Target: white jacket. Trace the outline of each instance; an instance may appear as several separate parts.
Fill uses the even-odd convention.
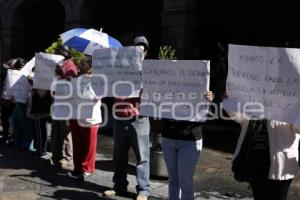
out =
[[[267,124],[269,140],[270,156],[271,160],[269,174],[269,179],[276,180],[286,180],[294,178],[294,177],[297,172],[299,168],[298,161],[298,148],[300,136],[300,126],[290,124],[274,120],[268,120],[268,124]],[[247,128],[250,120],[245,118],[237,120],[242,125],[242,129],[234,155],[233,160],[239,152],[246,133]]]
[[[82,97],[79,98],[79,102],[80,102],[79,106],[86,106],[86,109],[85,109],[80,110],[85,112],[81,113],[84,115],[82,116],[90,116],[87,118],[81,119],[77,119],[79,125],[83,127],[87,127],[100,124],[102,122],[101,107],[101,100],[95,93],[91,85],[91,76],[86,74],[84,74],[75,79],[71,79],[76,83],[72,85],[77,89],[75,90],[80,92]],[[78,89],[78,84],[82,85]],[[86,112],[88,113],[83,113]]]

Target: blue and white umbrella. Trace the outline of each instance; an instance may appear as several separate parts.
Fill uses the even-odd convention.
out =
[[[69,48],[73,48],[79,51],[89,55],[92,55],[95,49],[108,48],[117,48],[122,47],[122,44],[116,39],[101,31],[98,31],[94,29],[76,28],[75,28],[61,34],[60,35],[63,41],[64,45],[68,46]]]

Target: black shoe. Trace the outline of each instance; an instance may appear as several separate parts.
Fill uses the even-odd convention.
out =
[[[71,172],[69,172],[67,174],[68,176],[73,177],[80,178],[82,176],[82,172],[75,170]]]

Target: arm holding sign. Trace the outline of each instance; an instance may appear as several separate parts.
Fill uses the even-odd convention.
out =
[[[204,93],[206,100],[209,100],[207,101],[212,102],[215,96],[213,92],[212,91],[208,91]]]
[[[230,111],[226,109],[224,109],[224,110],[232,120],[240,124],[241,125],[247,124],[250,119],[250,116],[247,115],[243,113],[236,112]],[[225,104],[228,103],[227,101],[229,94],[226,92],[224,92],[222,96],[223,102],[221,103]]]

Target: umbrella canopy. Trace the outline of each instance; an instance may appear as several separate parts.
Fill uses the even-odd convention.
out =
[[[60,35],[63,41],[64,45],[68,46],[69,48],[73,48],[77,50],[86,54],[91,55],[95,49],[106,48],[117,48],[122,47],[122,44],[116,39],[101,31],[98,31],[94,29],[76,28],[75,28],[61,34]]]

